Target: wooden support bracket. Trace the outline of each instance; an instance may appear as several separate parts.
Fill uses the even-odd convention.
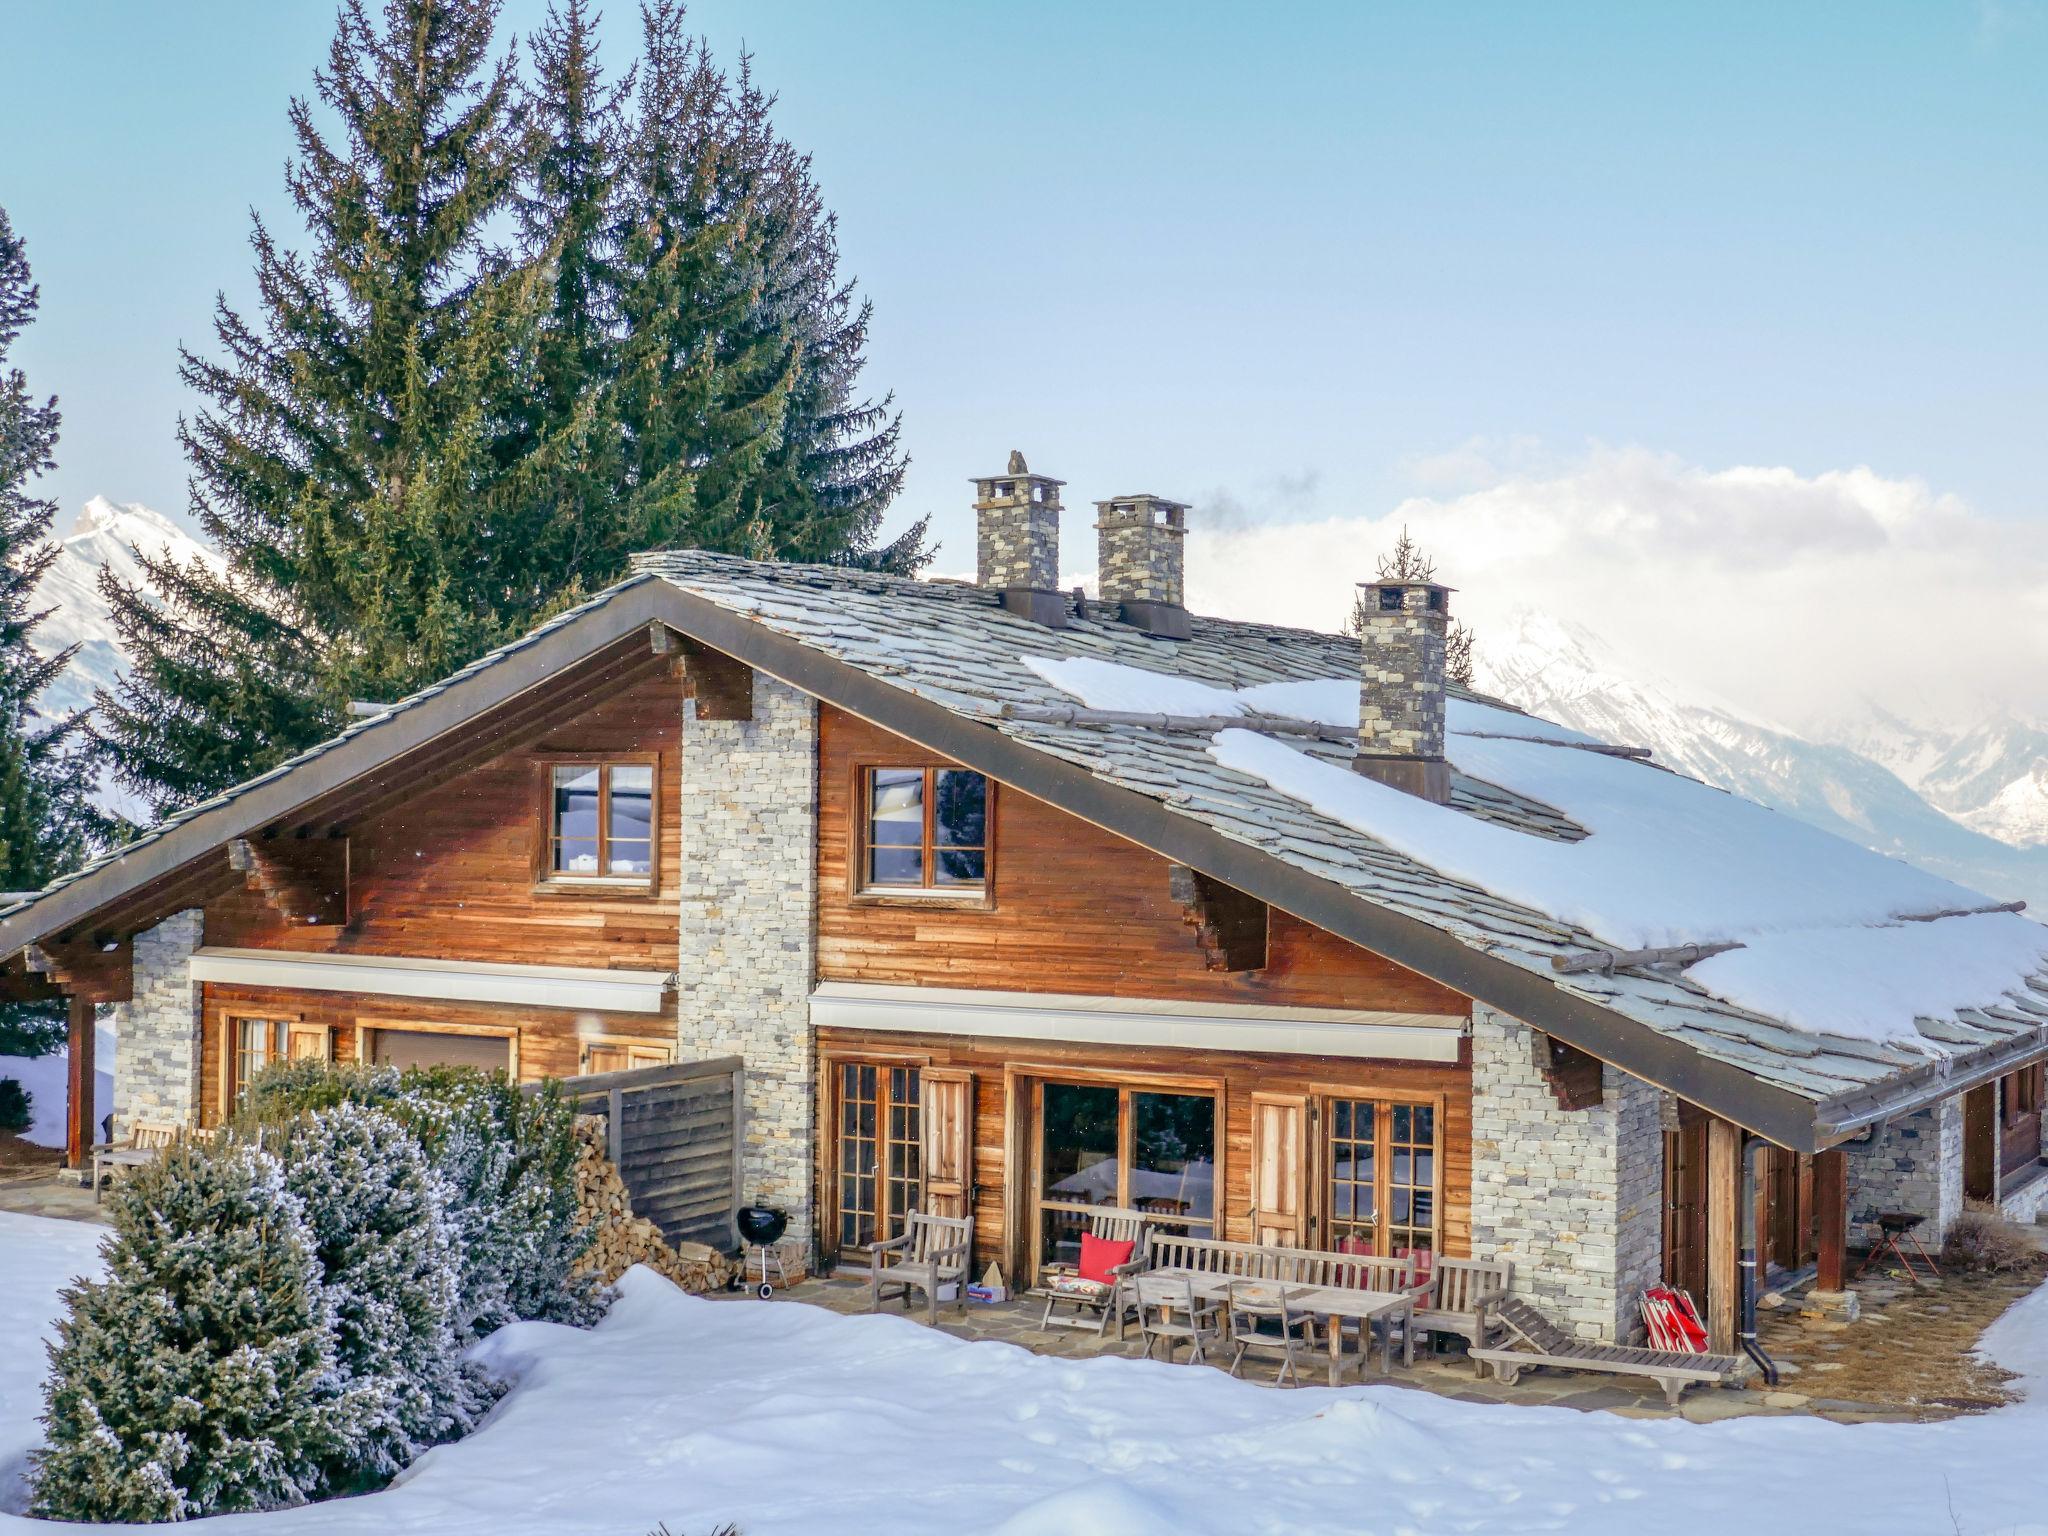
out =
[[[96,1004],[126,1002],[132,1000],[132,936],[102,934],[76,936],[66,939],[49,938],[26,947],[22,954],[28,971],[76,999]]]
[[[750,721],[753,717],[753,672],[744,662],[681,635],[676,636],[686,661],[685,674],[689,696],[696,700],[698,719],[706,721]]]
[[[1183,920],[1192,930],[1209,971],[1238,972],[1261,970],[1268,964],[1268,932],[1270,909],[1265,902],[1186,865],[1169,864],[1169,894],[1183,909]]]
[[[1534,1063],[1548,1085],[1559,1108],[1568,1112],[1589,1109],[1600,1105],[1603,1097],[1603,1064],[1596,1058],[1540,1031],[1532,1031]]]
[[[348,918],[349,849],[348,838],[307,836],[233,839],[228,848],[230,867],[242,874],[249,889],[258,893],[288,923],[296,927],[331,927],[345,924]]]

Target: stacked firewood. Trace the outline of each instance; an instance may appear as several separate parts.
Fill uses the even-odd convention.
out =
[[[634,1264],[645,1264],[691,1293],[722,1289],[735,1271],[731,1259],[709,1246],[693,1243],[669,1244],[654,1223],[633,1213],[631,1198],[619,1173],[607,1154],[605,1120],[598,1116],[579,1116],[575,1124],[578,1152],[574,1175],[580,1212],[596,1234],[583,1263],[608,1284]]]

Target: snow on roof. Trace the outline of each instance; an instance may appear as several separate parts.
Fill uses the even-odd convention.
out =
[[[1569,748],[1592,738],[1512,711],[1454,698],[1447,707],[1448,756],[1460,772],[1556,809],[1591,835],[1569,842],[1409,795],[1275,736],[1234,728],[1215,733],[1210,749],[1216,760],[1455,879],[1577,925],[1621,950],[1728,942],[1745,946],[1708,959],[1690,973],[1712,994],[1808,1031],[1942,1050],[1918,1029],[1918,1018],[1947,1018],[2021,986],[2048,962],[2048,928],[2010,913],[1911,919],[1996,905],[1987,897],[1700,782],[1635,760]],[[1203,717],[1262,712],[1342,725],[1356,720],[1356,678],[1295,681],[1230,690],[1100,659],[1026,657],[1027,667],[1089,708]]]

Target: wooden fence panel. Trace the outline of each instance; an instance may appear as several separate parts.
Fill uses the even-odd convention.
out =
[[[670,1242],[699,1242],[730,1253],[740,1246],[734,1219],[741,1200],[743,1065],[740,1057],[728,1057],[562,1079],[559,1086],[580,1112],[605,1118],[608,1150],[633,1200],[635,1213],[653,1221]]]

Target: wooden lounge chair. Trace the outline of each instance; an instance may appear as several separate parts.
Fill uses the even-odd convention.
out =
[[[967,1269],[970,1261],[973,1223],[972,1217],[956,1218],[913,1213],[907,1217],[906,1231],[900,1237],[871,1245],[871,1310],[878,1310],[890,1294],[900,1295],[907,1310],[912,1291],[922,1291],[927,1299],[928,1321],[936,1326],[940,1292],[948,1283],[956,1286],[955,1303],[964,1312],[966,1303]]]
[[[1039,1331],[1054,1325],[1093,1329],[1099,1335],[1105,1334],[1113,1317],[1120,1341],[1123,1337],[1126,1313],[1133,1306],[1123,1281],[1147,1268],[1147,1218],[1143,1212],[1129,1208],[1101,1207],[1088,1212],[1088,1233],[1102,1241],[1134,1243],[1131,1259],[1111,1268],[1112,1280],[1107,1283],[1085,1279],[1068,1266],[1049,1267],[1041,1272],[1040,1282],[1026,1293],[1046,1301]],[[1056,1307],[1072,1307],[1075,1315],[1057,1315]]]
[[[104,1180],[120,1170],[131,1169],[152,1162],[176,1141],[184,1129],[175,1123],[134,1120],[130,1124],[126,1141],[96,1145],[92,1150],[91,1181],[96,1204],[101,1198]]]
[[[1584,1341],[1569,1336],[1524,1300],[1509,1297],[1494,1308],[1494,1316],[1505,1326],[1510,1337],[1501,1347],[1475,1347],[1470,1351],[1475,1360],[1491,1363],[1496,1380],[1513,1386],[1524,1369],[1547,1367],[1584,1372],[1653,1378],[1663,1390],[1669,1405],[1676,1408],[1686,1387],[1700,1383],[1727,1384],[1740,1376],[1747,1366],[1741,1356],[1682,1353]]]

